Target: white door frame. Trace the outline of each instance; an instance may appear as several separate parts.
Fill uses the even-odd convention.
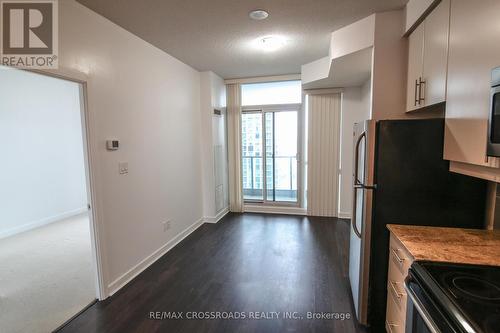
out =
[[[88,107],[88,103],[87,86],[88,78],[84,73],[60,67],[58,70],[26,70],[33,73],[35,73],[77,83],[80,87],[80,108],[82,127],[82,133],[87,194],[88,207],[90,226],[91,248],[94,274],[94,278],[96,289],[96,299],[103,300],[108,297],[107,290],[104,279],[104,254],[103,243],[101,237],[103,234],[98,212],[98,203],[95,185],[97,183],[96,176],[96,163],[94,158],[96,150],[92,124]]]

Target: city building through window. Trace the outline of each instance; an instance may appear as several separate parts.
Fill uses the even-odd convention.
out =
[[[298,162],[297,158],[299,143],[298,131],[299,125],[299,113],[301,109],[301,81],[296,81],[249,84],[242,85],[242,101],[243,107],[241,127],[242,133],[242,175],[244,200],[248,202],[267,202],[298,203]]]

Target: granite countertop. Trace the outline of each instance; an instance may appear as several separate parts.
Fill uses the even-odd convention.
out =
[[[446,262],[481,265],[500,266],[500,231],[478,230],[471,229],[451,228],[418,226],[396,225],[386,225],[391,232],[405,247],[415,260]]]

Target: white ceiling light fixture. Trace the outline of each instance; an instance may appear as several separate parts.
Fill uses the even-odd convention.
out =
[[[273,52],[278,50],[286,45],[287,41],[284,37],[280,36],[272,35],[270,36],[260,37],[255,40],[254,43],[255,47],[263,51],[268,52]]]
[[[249,16],[251,19],[259,21],[268,18],[269,14],[268,12],[264,10],[258,9],[259,10],[254,10],[249,13]]]

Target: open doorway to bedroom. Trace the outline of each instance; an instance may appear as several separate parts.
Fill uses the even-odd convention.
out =
[[[51,332],[96,300],[96,273],[93,246],[93,233],[86,152],[83,88],[82,84],[58,78],[10,68],[0,67],[0,153],[2,157],[0,170],[0,332]]]

